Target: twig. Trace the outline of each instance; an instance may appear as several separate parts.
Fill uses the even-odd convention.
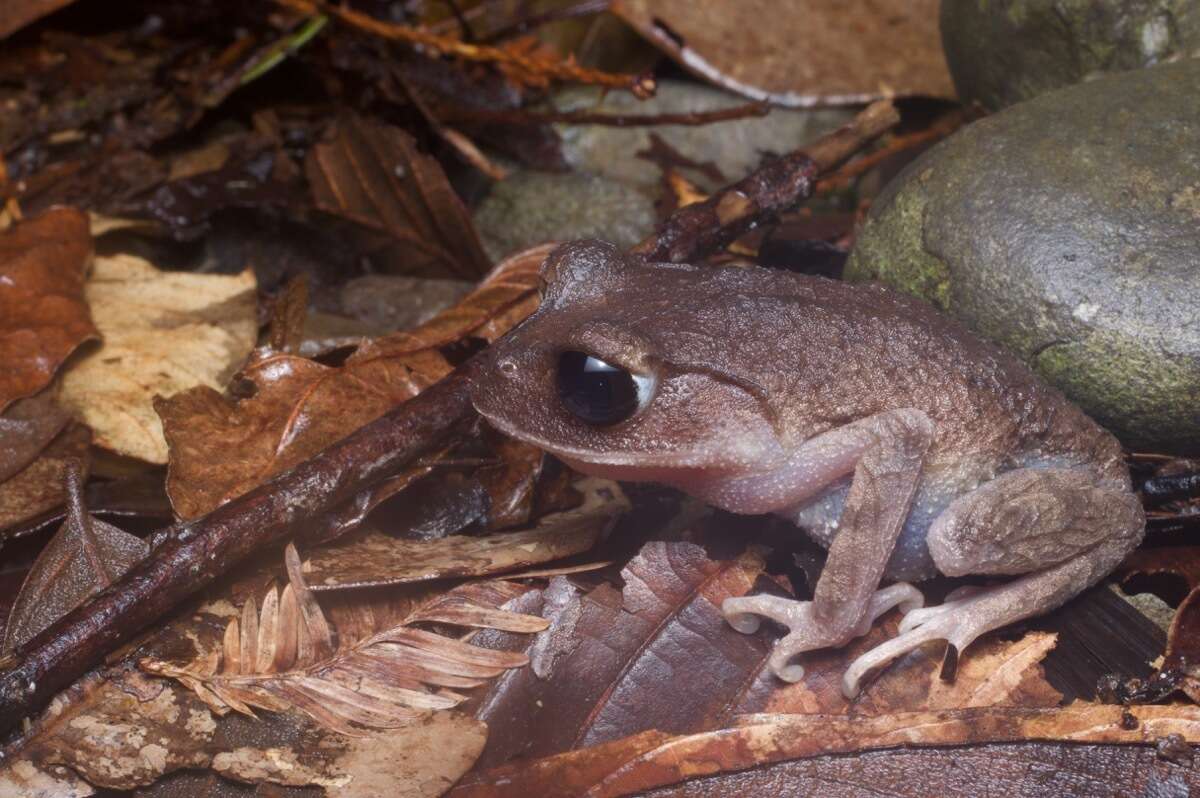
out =
[[[441,109],[440,115],[443,121],[536,126],[555,123],[572,124],[590,124],[620,127],[641,127],[671,125],[696,126],[745,118],[766,116],[772,110],[769,104],[762,102],[753,102],[726,108],[703,112],[687,112],[652,114],[619,114],[584,111],[568,111],[560,112],[494,111],[454,107]]]
[[[382,21],[344,6],[331,5],[321,0],[275,0],[280,4],[307,14],[326,14],[362,31],[390,40],[399,41],[442,55],[479,63],[490,63],[507,70],[512,77],[528,85],[542,86],[553,80],[597,85],[629,91],[639,98],[647,98],[654,94],[656,83],[652,76],[608,73],[587,69],[570,60],[555,60],[496,46],[471,44],[455,38],[439,35],[423,29]]]
[[[853,179],[863,174],[898,153],[946,137],[971,119],[971,114],[967,111],[953,111],[941,117],[925,129],[908,134],[893,137],[877,150],[862,156],[844,166],[819,181],[815,189],[815,193],[822,194],[846,188]]]
[[[880,101],[868,107],[847,125],[820,140],[806,150],[798,150],[771,162],[742,180],[724,188],[704,201],[685,206],[671,215],[655,234],[637,245],[632,251],[650,261],[689,262],[706,253],[718,250],[759,224],[811,195],[818,174],[827,171],[896,124],[900,118],[890,101]]]
[[[149,557],[94,599],[65,616],[16,652],[16,666],[0,674],[0,732],[10,729],[101,660],[107,653],[174,608],[181,601],[224,573],[251,553],[286,538],[300,526],[395,473],[437,445],[472,414],[463,367],[393,411],[266,484],[204,516],[161,533]]]
[[[370,499],[373,487],[395,475],[446,440],[454,430],[474,416],[468,394],[470,360],[440,382],[307,461],[203,517],[158,533],[151,555],[96,598],[61,619],[0,663],[0,716],[0,732],[8,731],[113,651],[250,554],[281,541],[316,520],[320,531],[335,531],[341,521],[352,521]],[[635,250],[644,254],[684,252],[698,256],[808,195],[816,172],[831,168],[896,122],[896,114],[889,102],[870,106],[850,124],[816,142],[807,149],[769,163],[746,179],[720,191],[706,203],[681,209]],[[715,201],[710,213],[699,218],[712,225],[710,229],[694,226],[688,211]],[[754,193],[731,202],[744,189]],[[357,503],[340,512],[338,508],[357,498]]]

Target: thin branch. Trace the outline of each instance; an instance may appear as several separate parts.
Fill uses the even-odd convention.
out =
[[[652,76],[609,73],[583,68],[571,59],[557,60],[521,52],[511,48],[471,44],[458,39],[433,33],[428,30],[383,21],[344,6],[332,5],[321,0],[275,0],[281,5],[309,15],[323,13],[359,30],[385,39],[404,42],[436,54],[478,63],[489,63],[504,69],[515,79],[532,86],[542,86],[551,81],[573,82],[629,91],[641,99],[653,96],[657,84]]]

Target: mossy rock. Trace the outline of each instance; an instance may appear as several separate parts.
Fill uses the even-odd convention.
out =
[[[1087,80],[1106,72],[1123,71],[1200,55],[1200,3],[1195,0],[947,0],[941,4],[941,27],[944,51],[959,95],[965,101],[977,101],[994,110],[1048,91]]]
[[[982,334],[1012,349],[1131,447],[1200,455],[1200,93],[1200,61],[1189,61],[1118,74],[1043,95],[982,120],[956,133],[911,164],[877,199],[846,267],[847,280],[880,279],[931,301]]]

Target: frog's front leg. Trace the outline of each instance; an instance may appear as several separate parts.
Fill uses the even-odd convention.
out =
[[[816,586],[812,602],[800,602],[763,596],[726,599],[722,608],[729,622],[743,632],[757,627],[757,615],[764,615],[785,625],[790,633],[778,642],[768,665],[779,677],[792,682],[804,676],[802,667],[788,663],[797,653],[841,645],[869,630],[872,619],[899,603],[906,609],[921,605],[921,597],[914,587],[902,584],[881,591],[877,589],[907,516],[921,476],[924,457],[934,435],[934,424],[922,411],[900,408],[873,416],[823,434],[802,446],[787,467],[761,480],[774,484],[776,510],[801,503],[851,472],[852,480],[826,564]],[[780,489],[785,483],[796,486],[790,494]]]

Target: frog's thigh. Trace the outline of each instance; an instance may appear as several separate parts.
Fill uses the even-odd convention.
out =
[[[951,577],[969,574],[1010,575],[1029,573],[1075,558],[1106,542],[1141,536],[1141,508],[1133,494],[1097,483],[1090,471],[1061,468],[1026,468],[1007,472],[953,501],[934,521],[927,535],[928,549],[939,571]]]

